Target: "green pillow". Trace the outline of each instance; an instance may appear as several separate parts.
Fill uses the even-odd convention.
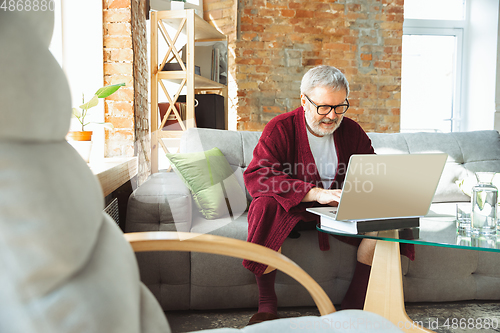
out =
[[[190,190],[193,196],[195,202],[203,215],[207,219],[214,219],[229,215],[237,217],[245,211],[247,204],[245,193],[239,184],[230,166],[225,157],[217,147],[204,152],[166,154],[175,171]]]

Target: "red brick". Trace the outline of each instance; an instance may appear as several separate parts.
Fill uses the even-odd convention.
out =
[[[271,67],[267,66],[256,66],[255,70],[256,70],[257,73],[270,73],[270,71]]]
[[[262,9],[262,8],[258,10],[259,14],[258,13],[259,17],[275,17],[279,16],[279,10],[267,9]]]
[[[105,36],[103,39],[103,46],[106,48],[131,48],[132,46],[132,40],[131,36],[127,37],[113,36]]]
[[[250,41],[257,37],[257,33],[251,32],[242,32],[242,39],[245,40]]]
[[[325,43],[324,46],[325,49],[334,50],[340,50],[347,51],[349,50],[351,46],[349,44],[331,43]]]
[[[267,3],[266,1],[266,8],[275,9],[287,9],[287,6],[284,4],[274,4],[268,1]]]
[[[116,101],[105,101],[105,102],[107,106],[107,115],[112,116],[126,116],[133,117],[134,115],[134,108],[132,103],[130,102]]]
[[[275,106],[263,106],[262,109],[263,112],[270,113],[282,113],[286,110],[285,109]]]
[[[107,122],[108,122],[112,123],[115,128],[122,128],[120,129],[127,128],[134,128],[134,118],[124,117],[107,117],[106,123]]]
[[[322,32],[323,31],[319,28],[317,28],[294,26],[294,32],[299,33],[316,34],[321,34]]]
[[[107,23],[106,25],[107,35],[131,36],[131,27],[130,23]]]
[[[312,11],[304,10],[298,9],[300,10],[296,10],[295,18],[313,18],[314,16],[314,12]]]
[[[268,27],[265,29],[266,33],[287,33],[292,32],[294,28],[293,26],[283,25],[273,25],[269,27]]]
[[[110,0],[109,3],[109,7],[110,9],[117,8],[130,8],[131,4],[131,1],[129,0]]]
[[[111,61],[122,62],[132,62],[133,60],[133,50],[131,49],[110,49],[110,59]]]
[[[236,60],[236,64],[247,65],[262,65],[263,61],[263,59],[259,59],[247,58],[245,59],[238,59]]]
[[[132,63],[105,63],[104,66],[104,74],[107,75],[111,75],[115,74],[122,75],[133,75],[133,67]],[[124,89],[119,89],[122,90]]]
[[[254,19],[254,23],[262,25],[266,25],[267,26],[272,25],[274,20],[271,18],[266,18],[258,17]]]
[[[245,130],[250,131],[261,131],[265,128],[263,127],[266,125],[258,122],[252,121],[250,121],[245,123]]]
[[[133,76],[131,75],[109,75],[109,74],[104,76],[104,84],[107,85],[117,84],[121,83],[125,83],[127,85],[124,87],[133,87]]]
[[[302,64],[304,67],[309,66],[315,66],[322,65],[323,63],[323,59],[304,59],[302,62]]]
[[[129,9],[121,9],[119,10],[104,10],[103,13],[103,21],[106,22],[130,22],[131,20],[131,13]]]
[[[360,56],[361,60],[370,61],[372,60],[372,54],[370,54],[362,53]]]
[[[391,67],[391,63],[387,61],[378,61],[374,62],[374,67],[379,68],[389,68]]]

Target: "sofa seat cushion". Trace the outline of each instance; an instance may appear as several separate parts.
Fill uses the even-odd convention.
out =
[[[255,276],[249,271],[243,267],[241,259],[202,253],[191,253],[191,309],[209,309],[247,307],[257,307],[258,292],[255,282]],[[348,286],[353,274],[356,260],[356,247],[345,243],[331,237],[330,242],[330,251],[320,251],[318,241],[318,232],[314,230],[300,231],[300,237],[295,239],[287,238],[282,247],[282,253],[295,262],[316,280],[334,302],[340,303]],[[229,217],[208,221],[199,214],[194,213],[192,232],[219,235],[242,240],[246,240],[248,226],[246,213],[233,221]],[[314,306],[314,302],[304,287],[284,273],[278,272],[276,280],[276,290],[279,302],[278,306]]]

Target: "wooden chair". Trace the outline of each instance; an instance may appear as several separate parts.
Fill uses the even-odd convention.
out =
[[[280,253],[260,245],[226,237],[204,234],[181,232],[137,232],[135,233],[128,233],[124,235],[131,245],[135,252],[162,251],[184,251],[210,253],[228,256],[243,259],[247,259],[266,264],[279,270],[287,274],[304,286],[312,297],[321,315],[326,315],[336,311],[334,306],[328,296],[316,281],[300,267],[288,258]]]

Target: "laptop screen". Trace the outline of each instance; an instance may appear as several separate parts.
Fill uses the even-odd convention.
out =
[[[448,156],[445,152],[432,154],[367,155],[351,155],[337,213],[337,220],[351,220],[381,218],[421,216],[426,215],[430,207]]]

